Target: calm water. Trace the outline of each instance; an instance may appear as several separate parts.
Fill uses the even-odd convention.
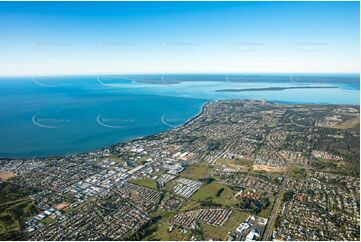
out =
[[[182,124],[195,115],[200,112],[202,105],[211,100],[228,99],[263,99],[276,102],[299,103],[359,104],[359,94],[360,86],[358,76],[347,75],[343,76],[289,76],[285,75],[251,76],[198,75],[154,76],[109,76],[97,77],[93,76],[69,77],[0,78],[0,157],[31,157],[63,155],[89,151],[127,140],[160,132]],[[331,89],[292,89],[277,91],[215,92],[215,90],[226,89],[277,87],[293,87],[296,86],[317,86],[338,87]]]

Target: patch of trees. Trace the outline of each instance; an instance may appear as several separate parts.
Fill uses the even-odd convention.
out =
[[[219,141],[213,140],[211,140],[207,142],[207,145],[208,151],[213,151],[219,149],[220,145],[221,147],[221,142]]]
[[[208,184],[212,183],[215,179],[210,177],[206,177],[208,178],[202,178],[198,180],[202,182],[204,182],[202,183]]]
[[[283,200],[284,202],[291,201],[293,197],[295,194],[295,192],[291,191],[289,191],[289,190],[285,192],[283,198]]]
[[[223,186],[222,188],[219,189],[216,194],[217,197],[220,197],[224,190]]]

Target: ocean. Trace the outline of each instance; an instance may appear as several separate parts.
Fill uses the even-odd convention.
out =
[[[86,152],[112,145],[118,143],[168,130],[182,124],[199,113],[203,105],[211,100],[234,99],[261,99],[281,103],[347,104],[360,105],[360,84],[358,75],[287,75],[283,74],[255,75],[137,75],[37,77],[0,77],[0,157],[4,158],[27,157],[59,156]],[[271,90],[267,88],[279,87],[279,90]]]

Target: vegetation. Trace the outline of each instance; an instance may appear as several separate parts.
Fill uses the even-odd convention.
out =
[[[216,179],[212,178],[208,178],[210,177],[206,178],[199,179],[199,181],[203,182],[203,184],[209,184],[211,183]]]
[[[162,222],[160,222],[154,225],[153,226],[153,233],[146,238],[145,240],[149,240],[174,241],[189,241],[192,234],[190,230],[186,233],[185,233],[181,231],[177,228],[175,228],[171,231],[169,231],[170,224]]]
[[[243,171],[247,171],[251,168],[252,164],[252,160],[248,159],[235,159],[221,158],[216,161],[217,166],[218,165],[222,165],[226,166],[230,168],[236,169],[240,169]]]
[[[320,159],[312,160],[311,167],[314,169],[318,171],[331,173],[347,175],[352,175],[357,176],[359,173],[359,169],[355,168],[356,164],[353,164],[349,162],[341,161],[332,161]]]
[[[182,206],[180,210],[181,212],[195,209],[201,207],[201,205],[200,201],[196,200],[198,201],[194,200],[189,200],[187,203]]]
[[[171,231],[170,232],[169,228],[171,225],[171,220],[173,217],[175,213],[162,210],[158,210],[160,211],[154,213],[152,217],[153,217],[153,220],[150,226],[149,225],[145,228],[144,233],[143,237],[142,235],[143,240],[160,240],[164,241],[165,240],[169,241],[176,240],[180,241],[185,240],[189,240],[191,236],[190,232],[186,233],[182,233],[180,230],[175,228]]]
[[[51,224],[54,220],[54,219],[50,217],[46,217],[45,219],[41,220],[42,223],[47,224]]]
[[[242,209],[249,211],[251,211],[257,214],[262,211],[262,209],[267,205],[265,204],[269,205],[269,203],[268,199],[263,200],[265,201],[259,200],[258,200],[250,198],[242,198],[239,202],[239,207]]]
[[[136,166],[137,165],[138,166],[139,165],[143,165],[147,162],[146,161],[151,157],[147,155],[143,155],[140,159],[134,162]]]
[[[274,201],[275,203],[276,196],[272,195],[268,200],[268,202],[263,208],[257,215],[261,217],[268,218],[271,214],[273,207]]]
[[[130,183],[141,186],[156,190],[158,189],[158,186],[156,181],[152,179],[148,178],[142,178],[140,179],[133,179],[129,181]]]
[[[217,140],[209,140],[207,143],[207,150],[209,151],[213,151],[219,149],[220,145],[221,147],[221,142]]]
[[[283,200],[284,202],[291,201],[293,197],[295,194],[293,191],[289,190],[288,190],[284,193]]]
[[[354,128],[360,126],[360,117],[356,117],[351,119],[345,121],[345,122],[335,125],[333,128],[342,129],[349,129]]]
[[[314,145],[313,149],[327,152],[334,155],[341,156],[343,159],[343,161],[329,161],[331,160],[318,159],[311,162],[311,164],[315,169],[320,170],[324,172],[328,172],[346,175],[351,175],[356,177],[360,177],[360,139],[355,136],[354,133],[359,133],[359,127],[351,129],[343,129],[319,128],[318,132],[321,134],[315,137]],[[341,135],[342,138],[333,138],[334,135]],[[324,138],[326,136],[329,138]]]
[[[233,198],[236,191],[227,185],[214,182],[213,182],[209,184],[201,187],[191,198],[193,200],[203,202],[208,201],[212,203],[212,204],[227,205],[231,205],[235,203],[235,201]]]
[[[219,197],[220,197],[224,190],[223,186],[222,188],[218,190],[216,196]]]
[[[118,163],[122,162],[122,159],[118,156],[112,155],[114,156],[109,157],[110,160]]]
[[[243,212],[235,211],[233,213],[227,222],[222,226],[217,227],[207,224],[203,224],[202,228],[202,232],[203,232],[205,238],[211,238],[214,240],[227,240],[227,236],[229,231],[233,230],[242,222],[246,220],[249,215],[249,214]]]
[[[185,177],[190,179],[195,180],[206,178],[208,178],[209,177],[212,170],[212,169],[209,164],[203,163],[198,163],[200,164],[195,164],[189,167],[184,171],[181,174],[182,177]]]
[[[291,178],[300,179],[305,179],[307,176],[307,172],[305,168],[302,164],[298,164],[294,163],[290,165],[289,170],[289,175]]]
[[[0,240],[12,240],[21,239],[20,229],[23,228],[25,220],[36,212],[32,199],[27,195],[27,193],[20,188],[10,183],[5,182],[0,184]]]

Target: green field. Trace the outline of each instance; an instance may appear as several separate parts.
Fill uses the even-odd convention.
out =
[[[21,239],[19,232],[21,227],[24,222],[30,215],[33,210],[35,210],[32,199],[25,194],[26,193],[15,186],[9,183],[2,183],[0,186],[0,240],[17,239]]]
[[[142,155],[140,159],[135,161],[134,162],[134,163],[136,166],[143,165],[146,163],[146,159],[147,160],[151,157],[147,155]]]
[[[173,217],[178,212],[166,212],[161,209],[151,215],[159,218],[159,221],[158,221],[147,228],[147,236],[142,240],[176,240],[180,241],[189,240],[194,235],[199,238],[218,240],[226,240],[229,232],[235,228],[248,217],[248,214],[240,211],[234,211],[230,218],[224,226],[217,227],[207,224],[203,224],[200,229],[187,231],[186,233],[177,227],[173,227],[173,231],[168,231]],[[236,191],[227,185],[213,181],[208,184],[203,185],[180,209],[179,213],[204,207],[207,207],[207,203],[215,205],[230,206],[234,205],[235,201],[233,198]],[[200,164],[186,173],[189,179],[191,177],[194,179],[201,179],[207,177],[208,172],[204,172],[195,176],[194,172],[200,169],[204,168],[204,164]]]
[[[168,240],[166,241],[176,240],[180,241],[189,240],[191,236],[191,232],[186,233],[182,233],[179,229],[173,229],[170,233],[169,228],[171,225],[171,221],[173,217],[176,213],[174,212],[167,212],[163,210],[160,210],[151,215],[153,216],[151,217],[159,217],[160,219],[159,221],[153,224],[149,227],[146,229],[149,234],[142,240],[163,240],[161,241]]]
[[[233,230],[242,222],[246,220],[249,215],[249,214],[242,212],[236,211],[235,210],[229,219],[225,224],[224,226],[220,226],[216,227],[208,224],[204,224],[202,227],[203,234],[204,234],[206,239],[221,240],[227,240],[228,231],[229,232]]]
[[[357,117],[347,120],[346,121],[336,125],[331,128],[345,129],[349,129],[357,127],[360,125],[360,117]]]
[[[118,162],[118,163],[122,162],[122,159],[118,156],[110,156],[109,158],[111,161]]]
[[[45,219],[41,220],[41,223],[46,224],[50,224],[56,220],[50,217],[46,217]]]
[[[171,220],[175,213],[171,214],[158,214],[162,217],[160,221],[150,226],[147,230],[151,233],[142,240],[161,240],[172,241],[176,240],[181,241],[185,241],[190,239],[194,232],[195,231],[189,231],[186,233],[182,232],[179,228],[175,227],[173,229],[170,233],[169,229]],[[206,239],[221,240],[226,240],[227,238],[228,232],[236,228],[241,222],[245,221],[249,214],[242,212],[234,211],[228,221],[222,226],[217,227],[207,224],[203,224],[201,227],[201,231],[199,231]]]
[[[233,198],[236,192],[236,191],[232,190],[228,185],[214,182],[211,183],[201,187],[191,198],[192,200],[199,201],[204,201],[208,200],[215,204],[226,205],[233,205],[235,200]]]
[[[292,178],[299,179],[303,179],[307,178],[307,172],[304,165],[300,164],[292,163],[289,168],[289,176]]]
[[[268,218],[271,214],[273,207],[274,202],[276,198],[276,196],[272,195],[269,199],[270,203],[268,207],[264,209],[261,209],[263,210],[256,215],[261,217]]]
[[[276,178],[280,177],[284,175],[284,172],[282,171],[275,172],[271,171],[259,170],[254,170],[251,168],[250,167],[249,174],[255,175],[272,176],[272,177],[278,179]]]
[[[180,174],[183,178],[184,177],[191,179],[196,180],[209,177],[211,176],[212,167],[209,166],[209,164],[203,163],[198,163],[200,164],[195,164],[189,167],[184,171]]]
[[[181,213],[182,212],[195,209],[201,207],[200,201],[190,200],[180,208]]]
[[[218,165],[220,165],[228,167],[234,169],[238,169],[242,171],[247,171],[251,168],[252,164],[252,160],[248,159],[235,159],[221,158],[216,161],[217,166]]]
[[[359,169],[357,169],[353,163],[344,161],[334,161],[322,159],[315,159],[317,160],[312,160],[311,165],[312,169],[323,172],[338,174],[350,175],[354,174],[355,176]]]
[[[170,232],[168,231],[170,224],[162,222],[160,222],[156,224],[150,229],[153,229],[154,231],[151,235],[147,236],[144,240],[150,240],[154,241],[158,240],[165,241],[187,241],[190,239],[191,235],[191,230],[186,233],[182,233],[179,229],[175,228]]]
[[[158,189],[157,182],[155,180],[147,178],[144,178],[140,179],[133,179],[129,181],[130,183],[141,186],[156,190]]]

